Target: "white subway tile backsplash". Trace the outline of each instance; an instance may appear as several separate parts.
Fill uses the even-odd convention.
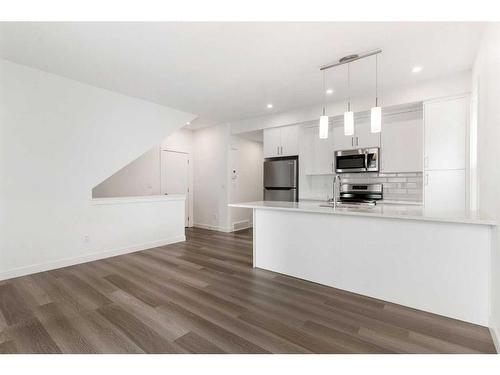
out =
[[[387,192],[393,194],[405,194],[407,193],[407,189],[387,189]]]
[[[422,173],[419,172],[415,173],[381,173],[377,174],[371,173],[358,173],[342,174],[342,183],[382,183],[384,187],[384,199],[391,200],[414,202],[422,202],[423,196],[422,185]],[[331,175],[322,176],[317,174],[316,176],[305,176],[305,182],[301,183],[301,197],[321,199],[327,199],[331,197],[332,193],[332,183],[333,179]]]

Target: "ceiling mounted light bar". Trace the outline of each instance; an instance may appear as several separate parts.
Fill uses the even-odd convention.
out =
[[[382,49],[377,49],[372,51],[361,54],[356,54],[345,56],[338,60],[338,62],[325,65],[320,67],[320,71],[326,70],[335,67],[348,63],[362,59],[371,56],[379,54],[382,52]]]

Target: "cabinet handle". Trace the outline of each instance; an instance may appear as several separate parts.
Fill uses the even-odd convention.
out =
[[[425,157],[424,158],[424,167],[427,168],[429,164],[429,157],[427,156]]]
[[[351,137],[351,146],[354,146],[354,137]]]
[[[280,152],[282,156],[283,154],[283,146],[280,146]]]
[[[356,146],[359,146],[359,137],[356,137]]]
[[[279,155],[279,146],[277,146],[277,155]]]
[[[427,173],[425,176],[425,183],[424,181],[425,185],[426,186],[427,186],[429,181],[429,177]]]

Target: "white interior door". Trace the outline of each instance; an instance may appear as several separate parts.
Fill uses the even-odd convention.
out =
[[[183,194],[186,196],[185,219],[185,227],[189,226],[190,217],[189,216],[190,199],[189,188],[189,155],[186,153],[170,151],[162,151],[162,158],[161,163],[162,167],[161,180],[161,193],[169,195],[176,194]]]

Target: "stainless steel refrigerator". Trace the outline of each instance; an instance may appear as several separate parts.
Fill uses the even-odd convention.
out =
[[[264,200],[269,201],[298,201],[298,158],[287,158],[289,159],[267,160],[264,163]]]

